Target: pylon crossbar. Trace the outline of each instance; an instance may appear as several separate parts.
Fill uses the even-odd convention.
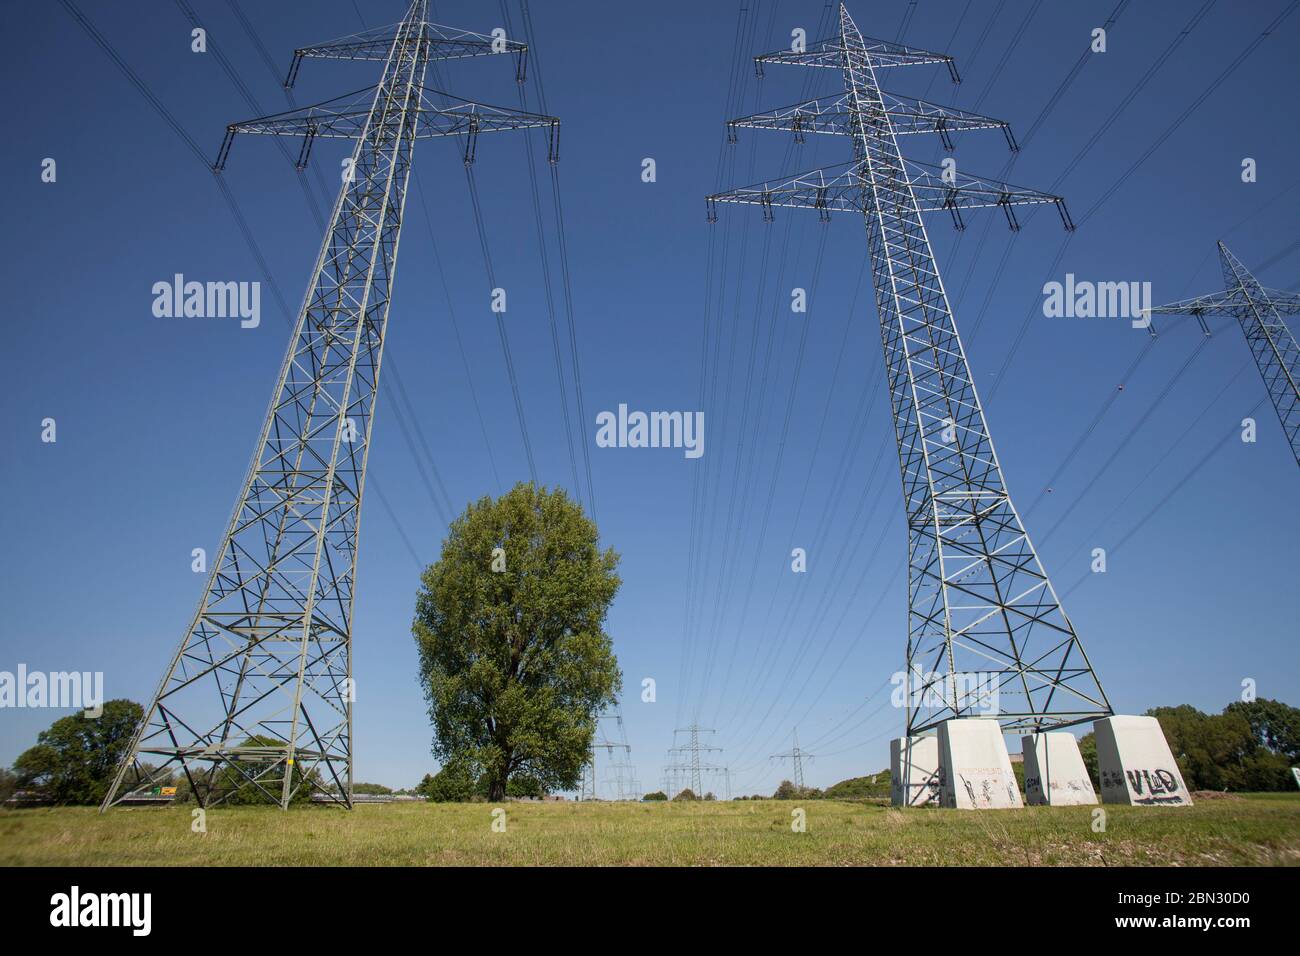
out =
[[[708,196],[706,200],[712,207],[719,203],[757,205],[767,210],[776,207],[871,214],[874,202],[894,203],[895,193],[870,188],[872,169],[862,162],[856,160],[803,172],[783,179],[740,187]],[[1064,205],[1063,197],[982,177],[946,170],[942,167],[904,159],[901,168],[904,178],[902,185],[909,189],[918,210],[924,213],[1043,204]],[[920,311],[917,317],[924,322],[932,315],[924,307],[937,293],[929,288],[916,290],[908,312]],[[897,228],[891,220],[887,228]]]
[[[315,44],[295,50],[291,66],[284,84],[286,88],[293,88],[303,59],[328,59],[352,61],[386,61],[401,31],[417,30],[423,45],[423,55],[426,60],[448,60],[490,55],[510,54],[516,56],[518,78],[522,80],[523,63],[527,52],[527,44],[500,36],[492,36],[429,22],[411,24],[404,20],[400,23],[371,29]]]
[[[902,96],[881,91],[881,100],[897,135],[932,133],[940,136],[946,149],[954,148],[949,133],[969,130],[1002,129],[1012,150],[1017,148],[1008,123],[1001,120],[915,98]],[[855,114],[850,107],[850,96],[844,95],[807,100],[793,105],[730,120],[730,129],[747,128],[791,131],[802,142],[805,133],[832,135],[855,135]]]
[[[859,55],[866,56],[874,68],[935,64],[947,65],[954,83],[959,83],[960,79],[951,56],[880,39],[860,37]],[[792,65],[836,69],[842,69],[845,52],[843,36],[839,35],[809,43],[803,50],[781,50],[755,56],[756,69],[761,76],[764,64]]]

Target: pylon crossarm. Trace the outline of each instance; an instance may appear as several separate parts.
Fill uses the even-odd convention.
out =
[[[1250,304],[1244,291],[1240,287],[1224,292],[1218,292],[1170,303],[1147,310],[1151,315],[1214,315],[1238,317],[1240,310],[1249,308]],[[1283,315],[1300,315],[1300,294],[1293,292],[1260,287],[1259,291],[1263,296],[1256,295],[1252,297],[1256,305],[1262,308],[1271,308]]]
[[[932,64],[946,64],[953,83],[961,83],[951,56],[884,40],[862,37],[872,67],[878,68]],[[757,75],[763,76],[763,66],[767,63],[839,69],[843,67],[844,48],[839,36],[811,42],[802,50],[779,50],[754,57]]]
[[[1178,301],[1145,310],[1146,315],[1236,315],[1235,310],[1245,306],[1244,297],[1240,295],[1239,289],[1232,292],[1220,292]]]
[[[323,138],[355,140],[364,130],[374,102],[375,88],[372,87],[309,106],[230,124],[213,169],[224,169],[235,134],[272,135],[302,137],[304,141],[298,164],[300,169],[305,167],[313,140]],[[408,115],[414,118],[414,139],[464,135],[473,140],[479,133],[536,128],[552,129],[552,160],[559,122],[555,117],[463,99],[435,89],[425,88],[418,91],[419,103],[408,110]],[[472,160],[472,142],[467,145],[467,161]],[[442,100],[442,105],[435,104],[435,98]]]
[[[748,204],[763,206],[766,214],[773,207],[818,209],[825,216],[830,210],[862,212],[861,184],[856,172],[857,163],[850,162],[797,174],[791,178],[742,187],[709,196],[705,199],[711,210],[716,203]]]
[[[515,54],[518,60],[518,72],[521,79],[527,48],[525,43],[425,21],[415,26],[423,31],[428,60],[448,60],[490,55]],[[284,85],[287,89],[294,86],[302,60],[307,58],[355,61],[386,61],[401,29],[410,29],[410,25],[394,24],[368,30],[297,49]]]
[[[939,135],[945,148],[949,150],[954,148],[949,134],[956,131],[987,129],[1002,129],[1011,150],[1018,149],[1008,122],[915,98],[882,92],[880,96],[897,135],[935,133]],[[854,135],[857,131],[854,125],[851,97],[847,94],[814,99],[796,104],[731,120],[728,124],[729,137],[733,142],[735,128],[775,129],[793,132],[797,141],[802,142],[806,133],[840,135]]]
[[[719,203],[760,205],[770,219],[770,210],[775,207],[817,209],[825,216],[831,211],[871,212],[866,204],[872,192],[863,185],[870,175],[866,163],[857,160],[797,174],[785,180],[767,182],[738,188],[706,197],[710,211]],[[1062,197],[913,161],[906,159],[904,166],[920,212],[950,212],[960,227],[960,210],[999,207],[1006,211],[1011,229],[1019,229],[1019,224],[1010,210],[1013,205],[1056,204],[1068,229],[1073,227]]]
[[[1010,228],[1014,231],[1019,229],[1019,224],[1010,208],[1014,206],[1044,204],[1056,205],[1066,229],[1074,229],[1062,196],[963,173],[955,169],[947,170],[942,167],[905,159],[904,167],[913,194],[921,212],[947,211],[954,214],[955,223],[960,227],[959,210],[967,209],[1001,207],[1006,212]]]

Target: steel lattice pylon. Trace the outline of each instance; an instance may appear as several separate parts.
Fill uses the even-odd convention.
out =
[[[598,715],[597,726],[590,745],[588,762],[584,767],[578,794],[580,800],[600,800],[596,752],[603,751],[608,759],[606,782],[614,795],[611,799],[619,801],[639,800],[639,782],[630,757],[631,748],[628,742],[620,705],[616,700],[604,713]],[[610,721],[615,721],[617,728],[617,740],[602,729]]]
[[[669,761],[664,768],[665,793],[671,799],[683,789],[688,788],[699,798],[704,798],[704,780],[710,777],[721,782],[726,798],[730,799],[730,772],[727,767],[701,760],[700,753],[721,752],[722,747],[701,743],[700,734],[716,734],[715,730],[692,724],[686,727],[674,730],[674,747],[668,751]],[[686,734],[688,742],[680,746],[676,745],[676,734]]]
[[[1218,246],[1225,286],[1224,291],[1168,304],[1150,309],[1147,314],[1189,314],[1198,317],[1207,336],[1210,332],[1203,319],[1207,315],[1235,317],[1239,322],[1298,465],[1300,465],[1300,346],[1282,318],[1283,314],[1300,315],[1300,294],[1264,288],[1220,240]]]
[[[793,783],[799,791],[805,790],[805,779],[803,769],[804,760],[812,761],[815,756],[799,747],[796,727],[793,736],[793,745],[791,751],[783,753],[771,755],[770,759],[777,762],[783,762],[787,760],[791,761],[793,772]]]
[[[360,513],[401,224],[415,138],[465,134],[467,164],[478,132],[544,126],[556,131],[557,119],[463,101],[435,108],[434,97],[449,98],[422,85],[429,60],[513,53],[521,80],[526,45],[428,23],[427,0],[415,0],[400,24],[297,51],[287,87],[304,56],[384,61],[380,83],[365,94],[229,126],[215,168],[221,170],[236,132],[302,136],[302,166],[316,137],[355,138],[349,176],[345,176],[244,484],[194,617],[169,665],[100,810],[105,810],[131,793],[183,771],[204,807],[220,803],[237,791],[256,793],[284,808],[298,795],[352,806],[352,621]]]
[[[882,92],[876,82],[876,69],[942,62],[958,81],[951,57],[890,42],[863,38],[842,3],[838,35],[805,48],[756,57],[757,64],[784,63],[841,70],[844,95],[732,121],[728,126],[791,130],[799,140],[809,133],[850,135],[854,148],[853,162],[707,197],[712,221],[719,202],[762,205],[767,220],[777,206],[817,209],[825,221],[834,210],[857,211],[864,216],[902,476],[909,538],[909,629],[907,643],[907,734],[921,733],[950,718],[985,713],[995,692],[998,718],[1006,731],[1044,731],[1110,715],[1112,710],[1073,627],[1062,608],[1007,491],[921,212],[948,211],[960,229],[963,208],[1002,207],[1012,229],[1018,228],[1015,205],[1054,203],[1067,229],[1073,227],[1060,197],[908,161],[899,150],[897,135],[932,132],[950,148],[949,132],[1007,127],[1002,121]]]

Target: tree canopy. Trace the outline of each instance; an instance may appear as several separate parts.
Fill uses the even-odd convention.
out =
[[[576,788],[595,730],[598,712],[616,699],[622,677],[602,622],[621,582],[616,573],[618,557],[612,549],[599,550],[597,527],[564,492],[519,483],[501,498],[482,497],[452,523],[439,560],[423,572],[412,631],[419,651],[420,673],[434,730],[433,754],[456,774],[486,784],[488,800],[506,797],[508,783],[534,793]]]
[[[59,803],[94,804],[102,801],[143,713],[141,705],[125,698],[105,702],[102,715],[93,719],[80,712],[60,718],[38,735],[37,744],[20,754],[13,766],[17,786],[37,788]]]

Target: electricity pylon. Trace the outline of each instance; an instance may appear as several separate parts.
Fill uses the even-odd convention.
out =
[[[618,800],[637,800],[640,796],[640,787],[635,768],[631,761],[631,749],[627,739],[626,729],[620,707],[616,701],[612,708],[612,713],[605,715],[606,719],[614,719],[617,727],[617,741],[612,742],[609,751],[611,757],[610,770]]]
[[[687,743],[669,749],[669,762],[665,767],[665,785],[669,791],[680,792],[684,781],[698,798],[703,796],[703,779],[706,775],[717,777],[724,782],[726,796],[730,798],[730,776],[728,768],[719,764],[702,762],[700,758],[701,753],[721,752],[722,747],[701,743],[700,734],[715,734],[715,730],[701,727],[696,723],[674,730],[674,743],[678,734],[687,734]],[[669,797],[674,796],[674,792],[668,792]]]
[[[105,810],[132,792],[184,772],[202,806],[216,805],[243,788],[285,808],[301,794],[352,806],[352,621],[360,513],[403,210],[415,138],[465,135],[468,164],[479,132],[536,127],[551,129],[553,162],[558,119],[456,99],[437,107],[423,84],[430,60],[510,53],[522,78],[525,44],[435,25],[427,20],[427,0],[414,0],[401,23],[297,51],[286,86],[291,86],[303,57],[383,61],[381,81],[370,91],[229,126],[214,169],[223,168],[235,133],[301,136],[300,167],[318,137],[356,140],[246,477],[196,611],[156,691],[100,809]]]
[[[636,767],[632,766],[632,746],[628,742],[628,731],[623,725],[623,711],[616,700],[607,712],[598,715],[585,767],[582,767],[582,781],[578,790],[578,800],[598,800],[597,767],[595,763],[595,752],[602,749],[610,761],[606,779],[614,784],[614,800],[636,800],[640,785],[637,781]],[[611,738],[603,728],[602,722],[617,722],[617,740]]]
[[[796,727],[794,731],[792,751],[773,755],[769,758],[779,762],[790,761],[792,765],[795,786],[802,791],[805,787],[805,781],[803,769],[804,760],[814,760],[814,755],[808,753],[799,747]]]
[[[1111,707],[1010,499],[921,213],[946,210],[961,229],[963,209],[1001,207],[1012,229],[1018,229],[1015,206],[1044,203],[1055,205],[1067,230],[1073,227],[1061,197],[960,173],[953,162],[935,168],[904,159],[897,142],[901,134],[937,133],[948,148],[952,131],[1007,128],[1003,121],[882,92],[875,77],[879,69],[921,64],[946,64],[957,83],[951,56],[863,37],[842,3],[838,35],[800,49],[756,56],[756,64],[783,63],[841,70],[845,93],[731,121],[729,131],[742,127],[789,130],[801,141],[808,134],[846,134],[853,142],[854,158],[849,163],[707,197],[710,220],[716,220],[717,203],[759,204],[769,222],[776,206],[815,209],[825,221],[832,211],[854,211],[864,217],[900,462],[909,537],[909,590],[907,734],[919,733],[949,719],[987,711],[990,695],[997,691],[1002,726],[1008,731],[1043,731],[1111,715]]]
[[[630,749],[619,704],[615,702],[606,713],[600,714],[597,719],[597,726],[589,752],[589,760],[584,769],[579,792],[579,800],[596,800],[598,796],[596,750],[603,750],[609,759],[607,782],[613,785],[614,799],[620,801],[638,799],[639,784],[630,757]],[[616,740],[603,730],[602,722],[616,721]]]
[[[1238,320],[1298,465],[1300,465],[1300,347],[1281,315],[1300,315],[1300,294],[1264,288],[1220,240],[1218,246],[1225,286],[1223,291],[1152,308],[1146,314],[1157,315],[1191,314],[1197,318],[1205,335],[1211,335],[1204,316],[1230,316]],[[1155,329],[1153,324],[1148,327],[1154,337]]]

